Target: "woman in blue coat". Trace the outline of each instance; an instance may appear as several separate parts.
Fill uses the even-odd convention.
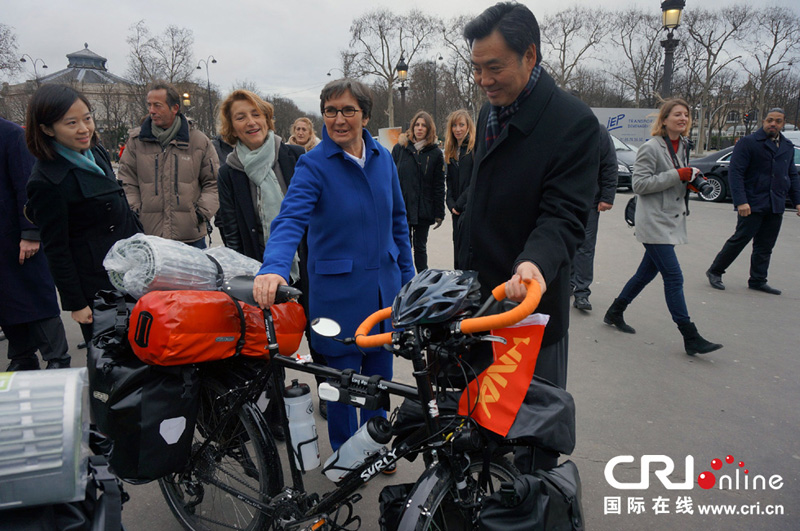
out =
[[[321,144],[300,158],[280,211],[271,226],[271,234],[264,253],[264,262],[254,284],[254,297],[264,308],[272,305],[278,285],[287,284],[293,257],[306,228],[308,232],[309,319],[329,316],[340,323],[343,336],[353,336],[357,327],[368,315],[391,304],[400,287],[414,276],[405,210],[395,166],[390,153],[374,141],[365,127],[370,117],[372,99],[369,89],[359,82],[347,78],[328,83],[323,89],[320,98],[325,125]],[[351,368],[363,374],[392,378],[392,354],[380,348],[361,350],[314,334],[311,345],[325,356],[330,366],[339,369]],[[335,451],[356,431],[359,425],[354,407],[331,402],[328,406],[328,427],[331,446]],[[374,415],[386,415],[383,411],[361,410],[361,425]],[[389,330],[389,321],[380,324],[382,329]]]

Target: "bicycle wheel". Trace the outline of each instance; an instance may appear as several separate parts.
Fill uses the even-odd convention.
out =
[[[230,492],[226,492],[221,485],[243,495],[262,502],[279,492],[283,484],[281,466],[273,466],[280,461],[272,436],[265,436],[266,429],[261,418],[252,408],[245,405],[220,430],[201,455],[196,459],[192,468],[184,472],[167,476],[159,480],[160,487],[170,509],[185,528],[191,530],[204,530],[231,529],[252,530],[264,528],[267,518],[265,514]],[[204,380],[193,446],[196,450],[220,424],[225,411],[223,394],[228,389],[215,381]]]
[[[473,528],[473,522],[474,510],[466,507],[457,501],[458,496],[454,478],[450,470],[438,476],[436,483],[432,486],[424,503],[413,514],[405,515],[400,523],[408,523],[410,518],[416,520],[415,525],[411,526],[401,525],[399,529],[413,529],[417,531],[468,530]],[[512,482],[520,473],[505,457],[494,457],[489,465],[489,473],[492,490],[487,489],[486,485],[479,485],[479,476],[483,468],[483,462],[477,458],[468,468],[467,481],[469,485],[470,497],[469,504],[479,508],[482,498],[499,489],[502,482]]]

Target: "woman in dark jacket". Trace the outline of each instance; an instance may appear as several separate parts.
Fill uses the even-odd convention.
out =
[[[279,211],[281,203],[293,175],[296,162],[304,152],[303,147],[288,145],[274,132],[274,110],[272,105],[250,91],[236,90],[225,99],[220,108],[221,136],[223,141],[235,147],[225,160],[221,160],[218,178],[218,188],[220,207],[218,211],[226,246],[258,261],[262,261],[270,224]]]
[[[447,120],[444,158],[447,163],[446,181],[447,185],[446,200],[447,207],[452,216],[454,249],[454,267],[459,270],[458,257],[458,240],[457,235],[459,227],[460,217],[466,208],[467,198],[467,191],[473,167],[473,153],[475,141],[475,125],[468,111],[460,109],[451,113]]]
[[[424,111],[418,111],[411,121],[411,126],[407,132],[401,135],[391,154],[397,167],[402,193],[406,208],[411,243],[413,250],[415,267],[418,272],[428,268],[427,257],[427,242],[430,226],[435,222],[435,228],[440,227],[444,216],[444,203],[445,179],[444,156],[437,143],[436,129],[431,115]]]
[[[85,96],[65,85],[44,85],[34,94],[28,107],[26,123],[26,141],[29,151],[37,158],[27,188],[29,200],[29,213],[40,230],[42,243],[52,276],[61,298],[62,310],[72,311],[72,318],[80,324],[84,340],[90,341],[92,333],[92,308],[94,295],[100,289],[114,289],[103,266],[105,255],[115,242],[141,231],[141,226],[130,208],[112,169],[108,152],[99,145],[89,103]]]

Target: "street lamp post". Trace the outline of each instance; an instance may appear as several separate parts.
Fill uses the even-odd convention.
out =
[[[665,0],[661,3],[662,15],[663,29],[668,30],[667,39],[661,41],[661,45],[665,51],[664,72],[662,90],[662,97],[666,98],[671,95],[671,84],[673,72],[673,60],[674,52],[680,42],[679,40],[673,38],[673,31],[679,26],[682,12],[682,10],[685,6],[685,0]]]
[[[218,62],[212,55],[209,55],[207,59],[200,59],[196,68],[202,70],[200,65],[204,63],[207,76],[207,88],[208,110],[209,123],[212,131],[212,136],[216,135],[215,125],[213,117],[212,95],[210,86],[209,67],[209,59],[212,65]]]
[[[41,86],[40,85],[39,78],[37,67],[37,62],[41,62],[43,70],[48,68],[48,67],[44,60],[40,58],[34,58],[27,54],[22,54],[24,55],[20,58],[20,62],[27,63],[26,56],[30,60],[33,68],[35,80],[37,87]]]
[[[405,121],[405,93],[407,89],[406,84],[408,72],[408,66],[405,61],[403,55],[401,55],[396,67],[397,72],[401,85],[399,89],[401,96],[401,129]]]
[[[443,60],[443,56],[439,55],[438,60],[433,62],[434,64],[434,89],[433,112],[433,121],[435,125],[437,121],[437,103],[438,81],[438,61]]]

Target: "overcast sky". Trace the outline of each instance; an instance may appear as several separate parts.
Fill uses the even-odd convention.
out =
[[[114,74],[126,76],[128,48],[126,41],[130,26],[143,18],[153,33],[160,33],[169,23],[188,28],[194,32],[195,61],[212,55],[219,61],[209,67],[210,80],[226,94],[237,80],[248,80],[256,83],[262,92],[279,95],[292,99],[305,111],[318,112],[319,91],[330,78],[325,75],[330,69],[340,67],[339,52],[349,46],[349,27],[354,19],[373,9],[386,8],[398,13],[415,8],[446,18],[462,14],[477,14],[494,2],[490,0],[213,0],[0,0],[0,21],[15,28],[20,53],[43,59],[49,66],[47,74],[67,67],[66,54],[81,50],[86,42],[91,50],[108,59],[107,68]],[[660,0],[595,0],[591,4],[613,9],[636,5],[660,13]],[[525,2],[539,18],[577,2],[529,0]],[[727,0],[687,0],[686,11],[697,5],[711,10],[734,2]],[[769,3],[800,10],[798,0],[775,0]],[[198,72],[205,83],[205,70]],[[33,77],[30,68],[26,65],[28,76]]]

